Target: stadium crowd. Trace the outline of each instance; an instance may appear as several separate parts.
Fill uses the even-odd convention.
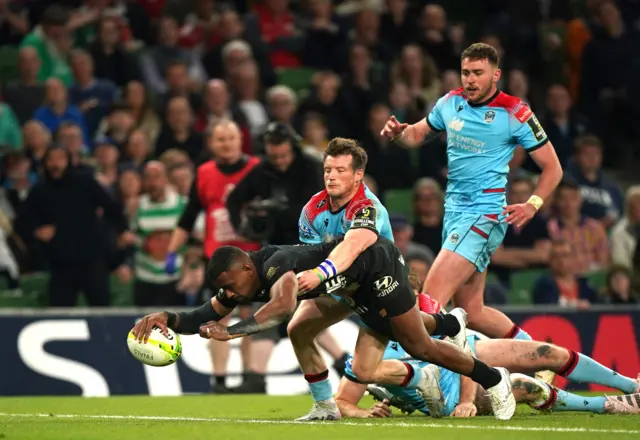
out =
[[[322,189],[322,154],[331,137],[356,138],[368,152],[367,183],[390,210],[395,241],[411,266],[423,279],[441,245],[444,188],[447,174],[445,137],[411,151],[384,141],[378,134],[390,115],[412,124],[425,117],[440,96],[459,86],[459,54],[468,43],[481,40],[496,47],[501,55],[502,89],[526,101],[538,115],[565,169],[565,179],[548,205],[524,228],[511,227],[491,262],[486,302],[500,305],[512,301],[524,281],[527,302],[563,305],[585,309],[594,303],[637,303],[640,298],[640,185],[624,188],[610,172],[634,161],[634,147],[639,137],[633,82],[640,72],[639,51],[640,3],[632,0],[450,1],[367,0],[153,1],[88,0],[40,1],[0,0],[0,182],[0,270],[7,280],[3,296],[31,295],[21,285],[33,273],[50,272],[47,304],[71,307],[82,290],[91,306],[111,303],[107,280],[112,273],[123,284],[134,284],[132,303],[139,305],[183,305],[197,303],[203,279],[201,241],[206,218],[194,216],[185,229],[193,232],[173,274],[164,270],[171,232],[186,204],[199,166],[212,159],[233,172],[248,167],[246,180],[223,190],[227,204],[214,211],[221,242],[240,241],[250,244],[296,242],[299,211],[312,194]],[[523,203],[531,196],[538,169],[521,148],[512,160],[508,196],[510,203]],[[215,131],[217,122],[232,119],[238,127]]]

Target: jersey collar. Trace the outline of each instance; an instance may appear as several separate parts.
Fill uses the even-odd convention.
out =
[[[474,107],[480,107],[485,106],[497,98],[497,97],[501,92],[501,90],[497,89],[495,93],[492,96],[485,100],[481,102],[477,103],[473,103],[467,100],[469,106]]]

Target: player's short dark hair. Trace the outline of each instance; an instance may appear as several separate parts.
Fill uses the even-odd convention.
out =
[[[244,251],[237,247],[233,246],[222,246],[214,251],[210,260],[207,265],[207,277],[210,281],[214,281],[224,272],[230,269],[231,266],[236,262],[241,260],[245,255]]]
[[[574,149],[575,153],[579,153],[581,149],[587,146],[595,146],[602,150],[603,146],[602,141],[596,136],[591,134],[588,134],[577,137],[574,143]]]
[[[461,61],[465,59],[476,60],[480,60],[487,59],[489,63],[497,67],[499,64],[499,56],[497,50],[492,46],[488,44],[484,43],[474,43],[463,51],[461,55]]]
[[[360,146],[356,140],[347,138],[335,137],[329,143],[324,154],[324,161],[328,157],[334,157],[348,155],[352,157],[352,169],[355,171],[361,169],[365,171],[368,160],[368,156],[365,150]]]

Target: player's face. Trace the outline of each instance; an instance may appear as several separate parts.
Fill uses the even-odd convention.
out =
[[[238,302],[243,303],[250,303],[252,298],[258,289],[259,281],[254,268],[248,264],[234,264],[228,271],[222,272],[214,283],[217,288],[224,289],[229,297]]]
[[[483,101],[489,97],[491,93],[495,90],[495,86],[500,77],[500,69],[492,65],[487,59],[473,60],[466,58],[462,61],[461,72],[461,79],[464,90],[468,100],[474,103]]]
[[[352,165],[353,159],[351,155],[343,155],[339,156],[327,156],[324,162],[324,173],[325,187],[330,197],[339,198],[348,194],[362,182],[364,172],[361,170],[354,170]]]

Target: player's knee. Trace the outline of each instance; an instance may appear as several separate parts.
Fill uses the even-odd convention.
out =
[[[375,383],[375,370],[368,369],[363,366],[356,364],[352,364],[352,370],[353,374],[357,379],[361,383],[369,384],[371,383]]]
[[[287,333],[291,342],[295,346],[299,346],[310,343],[314,339],[316,335],[311,333],[308,327],[303,320],[291,320],[287,326]]]

